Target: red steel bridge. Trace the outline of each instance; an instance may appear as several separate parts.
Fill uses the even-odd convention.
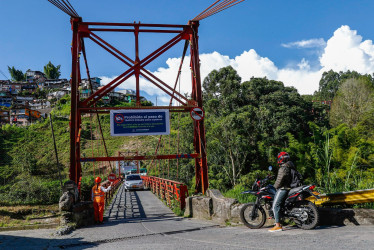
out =
[[[193,135],[194,152],[186,152],[175,154],[157,154],[161,136],[154,155],[114,156],[108,156],[99,118],[98,121],[106,155],[99,157],[81,157],[82,116],[86,114],[93,114],[97,115],[110,113],[111,110],[166,109],[170,112],[190,112],[194,108],[203,108],[199,53],[199,22],[203,19],[213,15],[244,1],[245,0],[217,0],[197,16],[184,25],[166,24],[122,23],[86,22],[81,18],[68,0],[47,0],[51,3],[70,16],[72,35],[72,45],[71,49],[72,59],[71,88],[70,140],[70,179],[78,184],[82,175],[82,162],[104,162],[142,160],[163,160],[178,159],[186,157],[195,159],[196,193],[205,193],[208,187],[208,173],[204,119],[194,120],[193,125]],[[91,84],[91,96],[81,101],[79,91],[79,85],[81,81],[81,69],[82,57],[88,79],[91,79],[88,64],[85,45],[87,38],[124,64],[126,70],[106,85],[93,93]],[[145,68],[156,59],[179,43],[185,43],[179,68],[174,85],[167,84]],[[136,78],[136,105],[131,107],[98,107],[97,102],[121,84],[127,81],[131,76]],[[170,97],[170,106],[142,106],[140,100],[140,78],[142,78],[155,85]],[[171,198],[170,193],[176,193],[176,199],[180,201],[186,196],[187,188],[181,187],[182,183],[176,182],[155,177],[147,177],[145,181],[147,186],[151,188],[161,196]],[[131,58],[104,39],[99,35],[109,33],[132,33],[134,37],[134,44],[135,58]],[[140,58],[139,42],[143,33],[164,34],[170,34],[174,37],[143,58]],[[185,56],[189,48],[190,55],[191,80],[192,92],[189,99],[176,90]],[[173,101],[178,103],[178,106],[172,106]]]

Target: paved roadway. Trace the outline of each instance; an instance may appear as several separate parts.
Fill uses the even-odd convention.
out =
[[[310,231],[306,231],[295,228],[286,228],[284,232],[270,233],[266,229],[250,230],[243,226],[233,227],[221,227],[211,222],[177,217],[159,200],[150,191],[125,192],[121,186],[117,196],[106,212],[107,222],[103,225],[79,229],[66,236],[53,236],[54,230],[47,229],[7,232],[0,232],[0,249],[51,249],[55,248],[84,249],[88,248],[111,249],[330,249],[374,249],[374,226],[321,227]]]

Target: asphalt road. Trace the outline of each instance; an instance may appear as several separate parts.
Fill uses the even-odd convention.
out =
[[[53,236],[54,230],[47,229],[7,232],[0,232],[0,249],[52,249],[56,248],[81,249],[91,248],[108,249],[234,249],[359,249],[374,249],[374,226],[319,227],[314,230],[306,231],[291,227],[282,232],[270,233],[267,228],[252,230],[243,226],[233,227],[223,227],[208,221],[202,221],[177,217],[159,200],[150,191],[125,192],[121,189],[114,201],[106,212],[107,222],[103,225],[79,229],[66,236]]]

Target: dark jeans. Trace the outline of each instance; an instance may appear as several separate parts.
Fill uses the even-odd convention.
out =
[[[280,218],[279,214],[282,204],[286,197],[288,193],[288,190],[284,189],[278,189],[274,198],[272,210],[273,210],[275,221],[276,223],[280,223]]]

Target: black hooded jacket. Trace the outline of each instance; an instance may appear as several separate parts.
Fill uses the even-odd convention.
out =
[[[280,166],[275,184],[274,185],[275,188],[277,189],[281,188],[282,189],[290,189],[291,181],[292,181],[291,174],[291,168],[295,168],[294,164],[290,161],[287,162],[281,165]]]

